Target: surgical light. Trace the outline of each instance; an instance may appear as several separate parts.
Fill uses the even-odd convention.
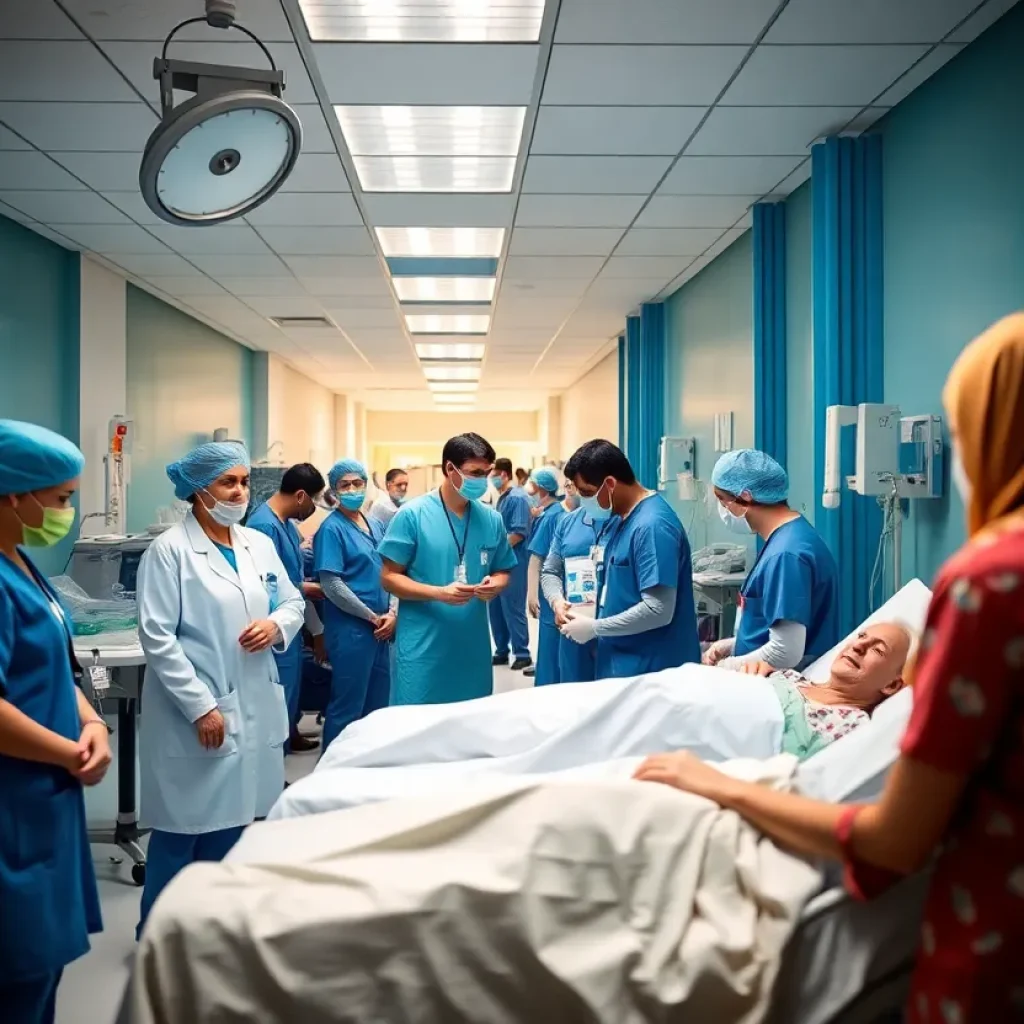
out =
[[[278,69],[267,47],[251,32],[235,22],[235,0],[206,0],[206,16],[188,19],[177,25],[165,39],[160,57],[154,60],[154,77],[160,81],[161,120],[146,143],[139,173],[140,190],[149,208],[164,221],[184,226],[217,224],[244,215],[265,202],[281,187],[295,165],[301,146],[301,124],[294,110],[283,101],[284,72]],[[180,28],[200,22],[220,29],[236,28],[257,44],[270,63],[270,70],[264,70],[172,60],[166,56],[169,44]],[[194,94],[175,107],[174,90]]]

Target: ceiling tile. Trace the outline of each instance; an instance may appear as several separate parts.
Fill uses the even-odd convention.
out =
[[[346,275],[302,276],[299,279],[308,293],[323,299],[330,299],[333,304],[343,304],[346,299],[358,300],[365,304],[380,302],[388,306],[393,306],[393,298],[384,275],[378,272],[375,276],[365,276],[365,271],[362,277]]]
[[[616,255],[611,258],[603,273],[603,278],[648,278],[660,275],[667,281],[691,261],[692,256],[644,256]]]
[[[747,229],[743,228],[736,228],[727,230],[721,237],[703,256],[714,258],[723,252],[747,233]]]
[[[21,211],[8,205],[0,200],[0,215],[19,223],[25,223],[29,222],[33,219]]]
[[[596,156],[592,157],[572,156],[531,156],[528,161],[523,183],[523,193],[623,194],[648,195],[671,163],[671,159],[663,156]]]
[[[577,275],[571,278],[561,278],[541,279],[510,276],[507,268],[500,287],[500,300],[527,303],[535,300],[543,301],[548,297],[578,297],[584,293],[593,275]]]
[[[238,254],[255,255],[266,255],[269,251],[266,245],[252,228],[244,224],[229,224],[211,226],[189,227],[165,224],[152,226],[148,229],[171,248],[182,255],[234,255]]]
[[[220,276],[269,277],[280,277],[285,269],[279,256],[271,254],[256,254],[252,255],[234,254],[228,259],[219,254],[197,254],[190,257],[190,262],[206,273],[218,280]]]
[[[184,276],[197,275],[197,268],[180,256],[172,254],[156,255],[124,254],[103,254],[108,259],[131,273],[144,277],[160,275],[165,276]]]
[[[950,45],[943,44],[936,47],[914,66],[907,71],[905,75],[896,82],[877,99],[877,104],[891,107],[901,102],[964,48],[962,44]]]
[[[98,40],[129,40],[162,41],[179,21],[196,14],[195,4],[165,0],[142,2],[99,3],[95,0],[62,0],[62,4],[79,23],[87,34]],[[265,43],[290,42],[293,38],[279,0],[244,0],[239,6],[239,23],[260,37]],[[204,24],[184,28],[178,37],[184,40],[216,38],[223,33]]]
[[[864,109],[847,125],[846,132],[863,133],[872,127],[883,117],[888,113],[891,108],[884,106],[872,106]]]
[[[233,295],[244,298],[250,296],[277,296],[304,297],[308,294],[301,283],[287,273],[282,266],[282,276],[277,278],[269,277],[251,277],[247,278],[218,276],[217,280],[224,289]]]
[[[84,190],[85,186],[46,155],[33,151],[0,151],[0,180],[6,190]]]
[[[53,224],[53,228],[79,244],[93,251],[104,254],[169,254],[167,247],[158,239],[137,225]]]
[[[302,140],[301,151],[307,153],[319,153],[336,154],[337,150],[322,111],[318,104],[293,104],[295,111],[299,118],[302,129]]]
[[[811,142],[821,137],[841,131],[860,113],[861,107],[726,107],[718,106],[712,113],[686,151],[688,156],[711,155],[805,155]]]
[[[554,46],[543,93],[543,103],[567,105],[627,105],[642,106],[707,105],[714,101],[747,52],[745,47],[719,46]]]
[[[283,255],[358,255],[374,256],[374,248],[368,232],[362,227],[298,227],[260,226],[259,233],[267,244],[275,251]]]
[[[811,175],[811,161],[809,157],[804,161],[783,181],[777,186],[767,198],[776,198],[788,196],[808,180]]]
[[[927,46],[893,45],[889,46],[759,46],[722,99],[725,105],[754,106],[782,106],[812,103],[830,106],[867,106],[927,50]]]
[[[195,276],[171,277],[154,275],[145,278],[148,283],[173,296],[186,298],[192,296],[222,296],[226,293],[221,286],[207,277],[196,274]]]
[[[546,256],[510,256],[506,262],[504,273],[504,280],[522,280],[564,278],[592,278],[600,269],[604,261],[600,256],[594,257],[580,256],[567,258]]]
[[[467,101],[467,83],[472,83],[472,102],[483,105],[525,105],[530,101],[537,64],[538,48],[532,45],[470,44],[435,45],[410,43],[316,43],[313,49],[330,101],[336,104],[405,104],[458,105]]]
[[[860,44],[934,43],[939,41],[977,6],[978,0],[928,0],[927,4],[914,0],[858,0],[857,4],[845,0],[790,0],[766,36],[765,42],[772,44]]]
[[[138,98],[121,76],[88,41],[0,41],[0,95],[6,101],[68,101],[111,103],[137,102]],[[154,53],[147,58],[151,64]],[[60,69],[60,74],[55,74],[53,69]]]
[[[732,226],[744,213],[748,206],[759,199],[760,195],[735,195],[715,196],[693,195],[655,195],[637,219],[637,227],[724,228]]]
[[[525,194],[520,197],[516,215],[516,227],[624,227],[630,224],[644,202],[645,196],[615,195],[567,195]]]
[[[248,222],[260,229],[264,226],[320,226],[324,227],[345,226],[359,227],[363,222],[351,193],[279,192],[265,203],[258,207],[245,217]]]
[[[233,33],[230,41],[209,41],[210,33],[206,32],[201,42],[174,42],[171,54],[174,59],[247,68],[266,69],[266,58],[255,44],[247,41],[237,33]],[[158,82],[153,78],[153,59],[159,55],[160,47],[158,43],[151,45],[122,41],[103,41],[99,45],[131,83],[150,102],[158,106],[159,92]],[[290,103],[301,104],[317,103],[317,99],[297,47],[294,43],[278,42],[271,48],[276,65],[285,72],[284,99]],[[131,99],[138,98],[131,92]],[[127,88],[119,77],[123,88]],[[93,98],[85,95],[82,99]]]
[[[53,192],[33,191],[9,192],[0,192],[0,199],[17,208],[30,217],[45,223],[82,224],[130,224],[127,216],[95,193],[88,191],[57,191]]]
[[[988,0],[981,9],[951,34],[946,41],[953,43],[969,43],[994,24],[1011,9],[1016,5],[1017,0]]]
[[[48,103],[0,102],[0,119],[42,150],[141,153],[150,134],[158,122],[152,111],[142,103]]]
[[[54,151],[49,154],[62,165],[96,191],[112,191],[137,192],[139,188],[139,167],[141,155],[132,154],[97,152],[66,152]]]
[[[0,151],[7,150],[32,150],[30,144],[26,142],[5,126],[0,123]]]
[[[394,309],[375,309],[371,308],[353,309],[340,309],[328,308],[328,314],[346,330],[377,327],[389,329],[404,342],[398,317]]]
[[[770,191],[797,166],[801,157],[696,157],[684,156],[676,164],[659,191],[662,195],[761,195]]]
[[[247,296],[245,300],[247,304],[262,315],[270,317],[315,317],[324,315],[323,305],[317,299],[307,296],[287,296],[263,295],[261,296]],[[304,335],[311,328],[300,328]]]
[[[100,193],[103,197],[137,223],[145,226],[160,225],[167,223],[150,210],[143,199],[136,183],[134,191],[104,191]]]
[[[777,0],[685,0],[606,0],[562,0],[555,43],[636,43],[659,44],[748,44],[754,41],[778,5]]]
[[[284,257],[285,262],[297,277],[302,278],[353,277],[372,278],[381,274],[380,265],[374,257],[348,256],[323,256],[289,255]]]
[[[609,254],[615,246],[622,234],[620,228],[535,228],[517,227],[513,233],[509,250],[510,255],[525,256],[588,256],[592,255],[601,256]]]
[[[342,166],[336,154],[301,153],[292,171],[281,187],[282,193],[299,192],[349,192],[350,188]]]
[[[530,150],[532,154],[565,155],[579,154],[640,155],[674,155],[680,151],[704,115],[706,107],[628,107],[542,106],[539,111]]]
[[[448,195],[423,194],[417,195],[396,193],[386,194],[377,193],[364,195],[364,202],[368,217],[374,225],[382,227],[403,227],[420,224],[438,227],[505,227],[510,220],[514,206],[514,197],[507,195],[482,194]]]
[[[0,21],[0,39],[81,39],[81,35],[72,23],[54,3],[42,3],[38,0],[3,0],[3,17]]]
[[[628,232],[616,251],[616,255],[669,256],[697,256],[714,243],[721,233],[719,229],[669,228],[634,228]]]

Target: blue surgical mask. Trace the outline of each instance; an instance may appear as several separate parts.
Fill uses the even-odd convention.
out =
[[[497,491],[501,491],[504,485],[504,480],[502,476],[498,475],[494,475],[489,478],[490,485]]]
[[[535,508],[539,505],[540,501],[540,496],[536,493],[531,494],[527,493],[527,499],[529,504],[531,508]]]
[[[740,535],[749,535],[754,532],[746,517],[736,515],[728,510],[725,506],[720,503],[718,509],[720,518],[728,530],[733,533]]]
[[[338,495],[339,503],[346,509],[350,511],[356,511],[360,510],[365,502],[366,494],[365,490],[359,490],[357,491],[349,491]]]
[[[591,519],[596,522],[609,520],[612,515],[611,507],[605,508],[599,504],[599,497],[605,485],[603,485],[594,496],[579,496],[580,507],[584,509],[584,513]]]
[[[484,477],[477,478],[464,475],[459,469],[454,470],[462,477],[462,483],[458,488],[458,493],[464,498],[469,501],[477,501],[484,497],[488,489],[488,478]]]

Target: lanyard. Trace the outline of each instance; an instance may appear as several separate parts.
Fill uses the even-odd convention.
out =
[[[456,546],[458,557],[458,563],[460,566],[465,564],[465,551],[468,540],[468,535],[472,502],[467,502],[462,543],[460,545],[451,516],[444,501],[442,493],[439,488],[438,494],[453,540]]]

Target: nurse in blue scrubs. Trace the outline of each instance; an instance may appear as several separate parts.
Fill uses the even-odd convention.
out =
[[[741,590],[736,636],[718,641],[705,653],[704,662],[732,668],[748,662],[763,662],[781,670],[802,668],[833,648],[840,640],[838,609],[838,569],[830,549],[806,519],[787,505],[789,479],[782,466],[765,453],[754,450],[738,450],[723,455],[716,464],[711,479],[719,505],[719,515],[729,530],[741,537],[758,536],[764,544]]]
[[[544,562],[549,552],[557,526],[565,514],[557,476],[551,468],[542,467],[531,474],[528,487],[537,498],[537,510],[528,546],[529,560],[529,595],[528,602],[530,614],[539,620],[538,653],[536,665],[525,669],[524,676],[535,678],[535,685],[549,685],[560,681],[558,649],[561,638],[551,605],[540,596],[540,579]]]
[[[381,583],[382,563],[379,548],[386,528],[378,519],[364,515],[368,475],[364,466],[352,458],[338,461],[328,473],[328,483],[339,507],[320,525],[314,540],[314,572],[325,594],[324,621],[327,654],[332,668],[331,691],[323,728],[323,750],[351,723],[388,704],[390,684],[390,642],[395,632],[396,614]]]
[[[69,440],[36,425],[0,420],[0,1020],[14,1024],[53,1024],[57,987],[64,967],[90,950],[89,935],[102,929],[98,895],[88,843],[82,786],[101,782],[111,761],[107,727],[75,683],[71,658],[71,631],[56,595],[23,548],[48,548],[68,536],[76,515],[71,503],[85,459]]]
[[[624,452],[606,440],[592,440],[579,448],[566,464],[565,473],[574,482],[584,510],[595,522],[602,523],[617,515],[622,522],[594,560],[600,562],[596,619],[570,611],[561,633],[581,645],[597,638],[596,678],[628,677],[701,661],[693,595],[690,545],[680,520],[662,496],[641,486]]]
[[[291,467],[284,473],[279,490],[249,516],[246,526],[262,533],[271,539],[291,582],[309,602],[323,597],[320,584],[306,582],[306,571],[297,524],[311,517],[316,511],[327,485],[319,470],[310,463],[302,463]],[[275,659],[285,695],[289,718],[290,736],[284,752],[306,752],[316,748],[318,743],[301,735],[297,727],[301,718],[300,697],[302,674],[302,643],[294,642],[282,653],[275,652]],[[323,627],[311,605],[307,603],[306,627],[315,638],[322,637]]]

